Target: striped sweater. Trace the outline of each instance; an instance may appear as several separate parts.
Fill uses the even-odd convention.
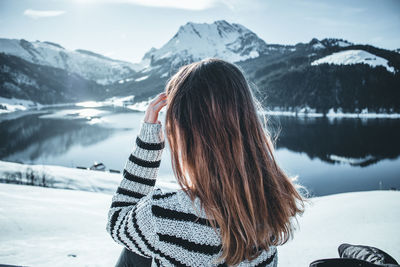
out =
[[[152,258],[152,266],[228,266],[223,262],[214,263],[221,254],[221,240],[218,228],[216,233],[206,218],[205,212],[200,207],[200,203],[197,197],[193,203],[183,190],[177,190],[170,192],[165,192],[155,186],[163,150],[165,146],[164,134],[160,123],[147,123],[142,120],[139,132],[133,149],[125,165],[122,180],[112,200],[108,215],[107,231],[116,242],[139,255]],[[278,257],[276,247],[271,247],[269,251],[264,251],[255,259],[251,261],[244,261],[237,266],[277,266]]]

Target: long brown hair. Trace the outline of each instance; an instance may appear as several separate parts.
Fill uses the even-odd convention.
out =
[[[165,120],[166,132],[170,149],[173,170],[179,184],[190,197],[193,202],[197,196],[215,231],[219,227],[222,244],[222,253],[219,260],[224,260],[229,265],[235,265],[246,259],[251,260],[255,258],[264,250],[268,250],[270,246],[285,244],[294,231],[292,218],[304,211],[304,200],[295,187],[291,180],[278,165],[274,157],[274,150],[270,135],[258,116],[254,98],[246,79],[237,66],[222,60],[212,58],[193,63],[182,67],[168,82],[166,87],[167,99],[167,107]]]

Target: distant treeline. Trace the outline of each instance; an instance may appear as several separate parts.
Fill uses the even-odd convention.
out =
[[[343,112],[356,112],[366,108],[370,111],[375,112],[382,112],[382,108],[386,112],[400,112],[400,74],[388,72],[385,68],[381,66],[373,68],[365,64],[349,65],[336,65],[322,64],[315,66],[306,66],[302,68],[297,68],[291,71],[283,71],[274,75],[269,79],[263,81],[258,84],[259,89],[258,96],[266,102],[262,103],[270,108],[275,106],[284,107],[307,106],[315,109],[319,112],[326,113],[331,108],[337,109],[342,108]]]

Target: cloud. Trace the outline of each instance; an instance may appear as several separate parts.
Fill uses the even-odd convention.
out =
[[[66,12],[62,10],[40,10],[26,9],[23,14],[33,19],[38,19],[48,17],[53,17],[62,15]]]
[[[154,7],[171,8],[191,10],[204,10],[213,7],[218,4],[224,4],[225,0],[108,0],[108,2],[117,3],[123,3]]]

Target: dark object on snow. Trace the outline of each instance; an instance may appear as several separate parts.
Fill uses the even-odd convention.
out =
[[[331,259],[324,259],[313,261],[310,265],[310,267],[372,267],[383,266],[381,265],[377,265],[363,260],[355,259],[334,258],[329,258]]]
[[[82,169],[88,169],[88,168],[80,166],[78,166],[75,168]]]
[[[94,166],[93,164],[90,168],[90,170],[105,171],[105,167],[106,168],[104,164],[102,163],[100,163],[94,162]]]
[[[385,252],[377,248],[368,246],[356,245],[345,244],[341,244],[338,249],[339,255],[342,258],[354,258],[367,261],[372,263],[379,264],[398,264],[395,259]]]
[[[146,266],[150,267],[152,263],[152,258],[147,258],[139,255],[131,251],[124,247],[116,264],[115,267],[146,267]]]
[[[310,267],[334,267],[338,266],[343,267],[400,267],[394,258],[385,252],[377,248],[368,246],[345,244],[341,244],[338,248],[340,258],[336,258],[322,259],[314,261],[310,264]]]
[[[121,173],[119,170],[109,169],[109,172],[112,173]]]

